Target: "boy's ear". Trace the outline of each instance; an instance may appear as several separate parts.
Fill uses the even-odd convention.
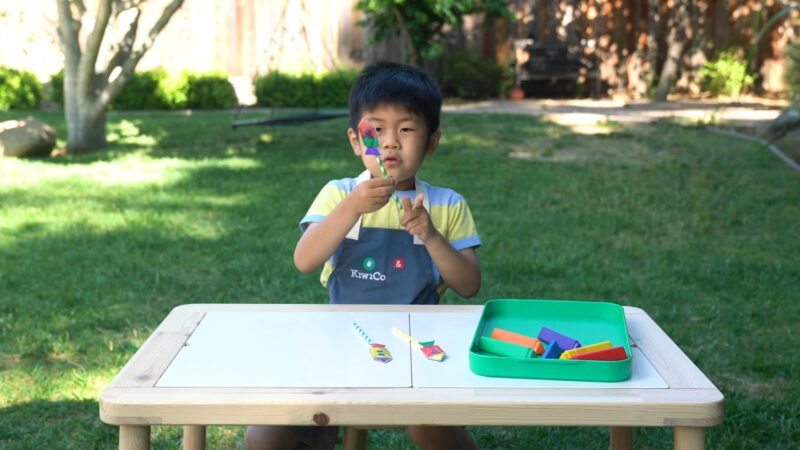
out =
[[[441,131],[437,129],[429,138],[428,142],[428,146],[426,152],[426,156],[430,156],[438,147],[441,136]]]
[[[353,130],[352,128],[348,128],[348,132],[347,132],[350,143],[355,155],[361,156],[362,150],[360,139],[358,132]]]

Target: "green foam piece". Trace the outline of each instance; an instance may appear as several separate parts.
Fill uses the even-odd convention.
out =
[[[531,358],[533,353],[532,349],[528,347],[518,345],[484,336],[479,339],[478,350],[500,356],[519,358]]]

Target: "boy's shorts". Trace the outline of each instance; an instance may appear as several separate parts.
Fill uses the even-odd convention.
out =
[[[306,450],[333,450],[337,442],[339,429],[339,426],[287,426],[292,431],[300,445],[296,448]]]

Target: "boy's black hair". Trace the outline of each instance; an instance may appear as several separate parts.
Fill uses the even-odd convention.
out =
[[[380,62],[365,68],[352,87],[349,96],[349,121],[352,129],[357,131],[362,112],[372,109],[381,104],[402,105],[410,112],[423,118],[427,126],[429,136],[439,129],[442,94],[436,82],[424,71],[414,66],[387,62]]]

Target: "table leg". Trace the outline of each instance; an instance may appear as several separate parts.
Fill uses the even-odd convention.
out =
[[[136,425],[121,425],[119,431],[119,450],[150,450],[150,427],[145,425],[144,426]]]
[[[183,450],[205,450],[206,446],[206,426],[200,425],[183,426]]]
[[[609,450],[632,450],[632,443],[633,429],[630,427],[610,427],[610,435]]]
[[[700,427],[674,427],[674,450],[704,450],[705,446],[705,429]]]
[[[346,426],[344,429],[343,450],[365,450],[367,442],[367,429],[353,426]]]

